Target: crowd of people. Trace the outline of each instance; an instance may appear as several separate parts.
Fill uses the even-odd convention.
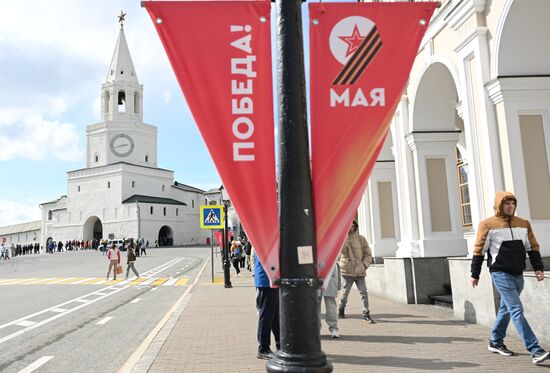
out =
[[[471,267],[471,283],[474,288],[478,286],[482,264],[487,253],[487,263],[493,284],[500,296],[500,304],[488,343],[488,351],[505,356],[514,356],[514,352],[508,349],[504,343],[510,321],[513,323],[534,364],[540,364],[550,358],[550,352],[543,349],[524,315],[524,307],[520,298],[524,283],[525,260],[528,255],[537,281],[544,281],[544,268],[539,246],[529,221],[515,216],[517,198],[510,192],[498,192],[495,199],[495,216],[480,222]],[[355,284],[359,291],[362,308],[362,318],[369,324],[375,323],[370,313],[367,289],[365,278],[367,270],[372,262],[372,255],[366,239],[358,233],[358,225],[355,220],[351,226],[334,268],[327,282],[319,292],[319,313],[322,299],[324,298],[326,311],[325,318],[332,338],[339,338],[338,320],[346,317],[346,307],[351,287]],[[254,256],[254,273],[256,292],[256,305],[259,314],[257,332],[258,348],[257,357],[261,359],[270,359],[273,355],[271,348],[271,333],[274,337],[276,349],[280,348],[279,311],[279,290],[272,287],[258,257]],[[343,292],[338,308],[336,298],[341,287],[340,282],[343,277]],[[232,243],[232,252],[239,252],[238,248],[233,249]],[[234,260],[233,265],[239,271]]]

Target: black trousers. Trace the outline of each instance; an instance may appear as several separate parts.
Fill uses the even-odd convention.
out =
[[[257,334],[258,343],[260,352],[264,352],[270,349],[271,332],[275,338],[276,348],[280,349],[280,337],[279,314],[279,289],[275,289],[267,287],[261,287],[257,289],[257,296],[256,303],[259,310],[259,316]]]

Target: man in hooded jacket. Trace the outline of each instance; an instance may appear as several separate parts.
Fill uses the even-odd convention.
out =
[[[349,293],[354,283],[355,283],[359,291],[361,297],[363,312],[363,319],[369,323],[374,323],[370,315],[367,289],[365,280],[366,272],[372,261],[372,255],[366,239],[358,233],[358,223],[354,220],[349,231],[348,236],[341,251],[338,262],[344,281],[343,293],[339,307],[339,318],[345,318],[345,309]]]
[[[487,262],[493,283],[500,295],[500,305],[489,342],[488,350],[506,356],[512,356],[513,352],[507,349],[504,343],[505,334],[511,318],[525,346],[531,355],[533,364],[539,364],[548,359],[550,353],[541,348],[536,337],[524,316],[523,307],[520,297],[524,284],[523,272],[525,268],[526,252],[529,257],[538,281],[544,281],[544,268],[540,253],[539,246],[531,227],[529,221],[515,216],[517,199],[511,192],[497,192],[494,206],[495,216],[480,222],[471,267],[471,283],[473,287],[477,287],[485,253],[487,253]]]

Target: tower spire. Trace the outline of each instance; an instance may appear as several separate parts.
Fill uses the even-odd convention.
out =
[[[120,26],[119,34],[106,81],[108,83],[118,81],[138,83],[139,84],[132,60],[126,40],[123,26],[125,19],[126,13],[122,12],[117,16],[119,20]]]

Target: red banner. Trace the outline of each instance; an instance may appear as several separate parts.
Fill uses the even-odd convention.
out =
[[[218,246],[221,248],[219,249],[223,249],[223,231],[216,231],[215,230],[214,235],[218,243]]]
[[[279,278],[279,238],[275,173],[274,138],[270,27],[270,1],[186,1],[182,2],[162,1],[147,1],[143,3],[154,23],[190,109],[243,226],[271,280]]]
[[[364,192],[369,176],[383,144],[395,109],[408,78],[421,41],[437,3],[310,3],[310,78],[312,153],[312,174],[316,227],[318,270],[320,279],[326,277],[338,255]]]

